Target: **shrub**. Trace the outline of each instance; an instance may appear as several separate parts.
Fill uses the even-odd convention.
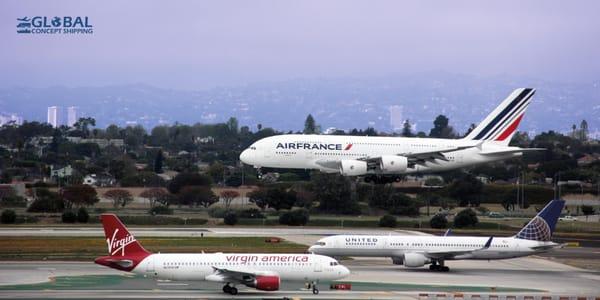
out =
[[[226,209],[220,206],[212,206],[208,208],[208,215],[213,218],[224,218],[225,215],[227,211]]]
[[[460,228],[468,226],[474,226],[478,223],[478,219],[475,212],[471,209],[469,208],[461,211],[455,216],[454,221],[454,226]]]
[[[309,214],[307,210],[305,209],[297,209],[295,210],[289,211],[282,214],[279,218],[279,223],[283,225],[298,226],[303,226],[307,224],[309,220]]]
[[[397,219],[395,216],[391,215],[385,215],[381,217],[379,221],[379,226],[382,227],[396,227],[397,223]]]
[[[259,219],[264,219],[265,217],[259,209],[254,208],[250,208],[250,209],[243,210],[239,212],[239,216],[240,218]]]
[[[86,208],[82,207],[78,209],[77,214],[77,222],[83,223],[87,223],[89,219],[89,215]]]
[[[65,206],[63,199],[56,193],[44,188],[40,188],[36,190],[35,199],[27,209],[28,212],[61,212],[64,210]]]
[[[237,224],[238,220],[237,214],[233,211],[230,211],[226,212],[223,219],[225,224],[228,225],[233,225]]]
[[[149,210],[149,214],[154,215],[169,215],[173,214],[173,210],[171,209],[167,206],[160,205],[154,207]]]
[[[77,220],[77,216],[73,211],[69,210],[66,210],[68,211],[63,212],[61,217],[63,223],[75,223]]]
[[[440,214],[437,214],[431,218],[430,221],[430,227],[433,228],[440,229],[444,229],[448,227],[448,221],[444,215]]]
[[[8,210],[4,210],[1,215],[0,218],[1,223],[6,224],[10,224],[15,223],[17,216],[14,210],[6,209]]]

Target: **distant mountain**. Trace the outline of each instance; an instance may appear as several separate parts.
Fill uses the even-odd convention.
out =
[[[263,83],[195,91],[172,90],[142,85],[132,85],[70,88],[64,87],[34,88],[21,87],[0,89],[0,112],[14,112],[29,120],[46,121],[47,106],[61,106],[60,122],[65,123],[67,106],[78,106],[81,114],[96,118],[98,126],[104,127],[112,123],[122,125],[139,124],[149,128],[162,123],[210,123],[226,121],[231,116],[237,117],[241,125],[249,125],[255,129],[257,124],[282,130],[301,130],[307,114],[311,113],[323,129],[330,127],[344,129],[374,127],[379,130],[391,131],[389,106],[402,105],[402,119],[408,119],[416,125],[416,129],[428,132],[436,115],[443,114],[449,117],[451,125],[461,133],[472,123],[477,123],[516,87],[533,87],[538,90],[522,124],[522,130],[539,132],[549,130],[566,131],[583,119],[587,119],[591,132],[600,129],[600,83],[566,84],[527,79],[518,80],[508,77],[494,77],[482,78],[462,75],[439,73],[425,73],[412,76],[389,76],[377,78],[357,79],[352,78],[299,80]]]

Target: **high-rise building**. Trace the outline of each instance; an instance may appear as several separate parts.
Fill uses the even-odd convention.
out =
[[[51,127],[57,128],[58,126],[58,107],[56,106],[50,106],[52,107],[48,107],[47,119],[47,123],[48,123],[53,126]]]
[[[67,125],[72,128],[77,121],[77,107],[73,106],[71,106],[67,108]]]
[[[394,131],[398,131],[402,130],[404,123],[404,121],[402,117],[403,113],[403,106],[398,105],[394,105],[389,107],[390,115],[390,125],[392,130]]]

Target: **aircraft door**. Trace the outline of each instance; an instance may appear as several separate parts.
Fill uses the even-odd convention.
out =
[[[153,258],[149,258],[146,264],[146,273],[148,273],[150,275],[155,275],[155,263]]]

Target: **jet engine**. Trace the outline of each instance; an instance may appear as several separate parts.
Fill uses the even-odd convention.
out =
[[[255,288],[259,290],[268,291],[275,291],[279,289],[280,283],[280,277],[276,275],[259,275],[255,277],[255,279],[251,282],[246,284],[247,286]]]
[[[430,259],[421,254],[417,253],[407,253],[405,254],[404,255],[404,265],[407,267],[421,267],[431,262]]]
[[[340,169],[340,173],[345,176],[356,176],[365,175],[367,172],[367,162],[365,161],[353,160],[342,160],[341,163]]]
[[[407,170],[408,164],[408,158],[404,156],[385,155],[381,157],[380,167],[383,173],[401,173]]]

